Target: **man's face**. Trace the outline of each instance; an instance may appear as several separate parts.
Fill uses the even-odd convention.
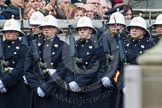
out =
[[[85,4],[83,8],[85,8],[86,12],[86,16],[90,18],[91,19],[95,18],[94,17],[94,12],[92,4]]]
[[[117,29],[116,28],[115,24],[110,24],[109,27],[111,33],[115,35],[117,34],[117,30],[118,29],[120,33],[121,32],[124,30],[124,25],[118,24],[117,25]]]
[[[44,35],[46,39],[49,39],[54,37],[57,31],[57,28],[52,26],[44,26],[42,29]]]
[[[132,38],[136,40],[141,39],[143,38],[146,33],[146,31],[140,27],[134,27],[136,26],[132,27],[134,26],[130,27],[130,34]]]
[[[108,19],[106,18],[108,17],[106,13],[112,8],[112,5],[110,3],[106,3],[106,2],[102,0],[100,8],[101,8],[100,11],[101,9],[100,13],[101,11],[101,15],[104,19]]]
[[[38,0],[38,5],[39,9],[43,9],[44,8],[46,4],[45,0]]]
[[[93,10],[97,12],[99,11],[100,5],[100,0],[87,0],[86,3],[88,4],[92,4],[93,6]]]
[[[12,5],[14,5],[14,6],[23,8],[24,6],[24,0],[11,0]]]
[[[4,4],[4,0],[0,0],[0,6],[3,6]]]
[[[34,7],[36,9],[38,9],[38,0],[29,0],[27,5]]]
[[[155,26],[155,30],[158,36],[162,36],[162,23],[161,25],[157,25]]]
[[[56,0],[50,0],[50,2],[52,5],[53,7],[55,4]]]
[[[9,30],[11,31],[6,31],[4,32],[5,36],[5,39],[8,41],[13,41],[17,39],[19,34],[17,31],[15,31]]]
[[[90,38],[92,31],[92,29],[85,27],[80,27],[82,28],[78,28],[78,33],[81,39],[85,39],[85,40]]]
[[[64,7],[65,7],[70,4],[70,1],[68,0],[62,0],[61,4],[63,8]]]
[[[39,27],[39,25],[31,25],[33,34],[37,34],[41,31]]]

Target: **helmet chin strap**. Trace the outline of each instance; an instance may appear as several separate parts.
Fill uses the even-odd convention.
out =
[[[80,38],[83,40],[87,40],[91,38],[91,34],[88,34],[88,37],[84,38]]]
[[[91,35],[90,33],[89,36],[88,35],[87,39],[90,39]]]
[[[48,40],[51,39],[56,35],[51,36],[47,36],[46,34],[45,38]]]
[[[139,40],[143,38],[145,36],[143,35],[137,37],[133,37],[134,40]]]

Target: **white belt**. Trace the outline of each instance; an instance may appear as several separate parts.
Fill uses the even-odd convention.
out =
[[[28,84],[27,80],[25,76],[26,75],[23,75],[23,79],[25,84]]]
[[[9,67],[8,68],[9,70],[13,70],[15,68]]]

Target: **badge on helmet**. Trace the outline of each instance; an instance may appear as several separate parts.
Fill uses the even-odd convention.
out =
[[[40,11],[35,11],[37,12],[34,12],[31,16],[29,20],[30,25],[41,25],[41,24],[43,20],[44,16]]]

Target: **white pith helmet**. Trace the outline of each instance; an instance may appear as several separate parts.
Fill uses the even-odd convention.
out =
[[[75,28],[77,30],[79,29],[77,28],[87,27],[92,29],[93,30],[92,34],[95,34],[96,32],[96,30],[93,26],[92,21],[89,17],[85,16],[82,17],[78,20],[77,25]]]
[[[13,15],[12,18],[6,21],[4,25],[2,30],[0,31],[4,33],[6,31],[18,31],[20,33],[19,36],[24,36],[25,34],[21,31],[19,22],[13,18],[15,17]]]
[[[125,19],[123,15],[124,14],[122,14],[118,11],[114,13],[110,16],[110,19],[108,23],[109,24],[115,24],[115,19],[117,24],[121,24],[126,26]]]
[[[34,12],[31,16],[29,20],[30,25],[41,25],[41,24],[43,20],[44,16],[40,11],[35,11],[37,12]]]
[[[54,16],[50,15],[48,15],[44,17],[42,22],[40,26],[40,28],[44,27],[45,26],[52,26],[58,28],[58,34],[61,34],[62,33],[62,29],[58,26],[57,20]]]
[[[127,30],[130,31],[130,27],[140,27],[144,29],[145,31],[146,29],[147,34],[146,32],[147,36],[150,36],[150,33],[147,29],[147,24],[145,20],[143,20],[145,19],[140,16],[137,17],[134,17],[131,21],[129,25],[127,26]]]
[[[158,25],[162,25],[162,14],[161,14],[159,15],[158,15],[156,19],[154,24],[152,25],[154,26]]]

